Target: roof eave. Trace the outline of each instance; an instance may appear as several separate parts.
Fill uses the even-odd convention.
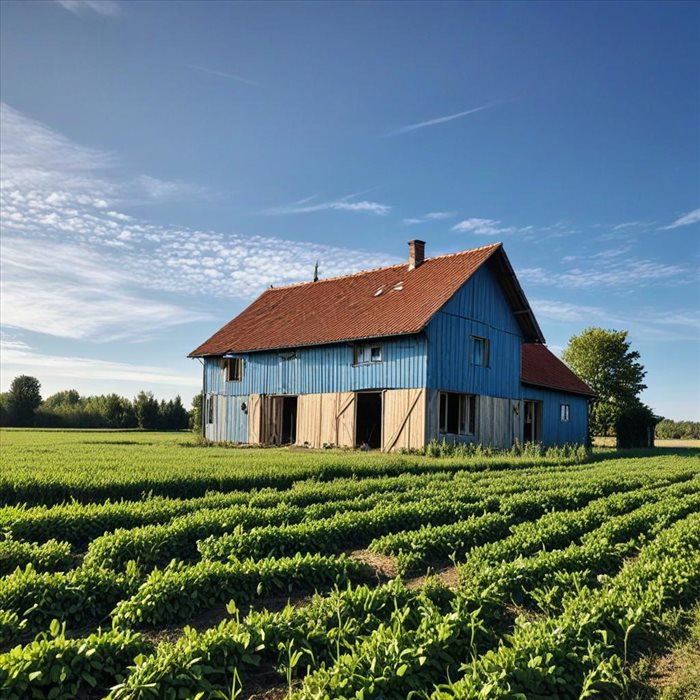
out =
[[[497,257],[489,256],[489,260],[498,260],[502,266],[502,272],[506,273],[505,278],[511,285],[510,290],[505,283],[503,288],[522,329],[525,334],[525,342],[534,342],[545,344],[546,340],[517,277],[501,243],[494,252],[500,253]],[[503,285],[505,275],[497,275]],[[519,305],[513,301],[520,301]]]
[[[398,333],[390,333],[378,335],[360,336],[355,336],[331,341],[325,340],[312,343],[288,344],[255,348],[238,349],[230,348],[220,351],[209,353],[197,353],[194,351],[187,356],[191,358],[200,357],[219,357],[227,353],[242,354],[261,352],[270,352],[290,349],[294,349],[351,343],[414,335],[420,334],[423,330],[423,327],[416,330],[412,329]]]
[[[542,388],[563,393],[574,394],[586,397],[592,399],[598,395],[591,391],[575,390],[568,388],[559,387],[549,384],[532,381],[528,381],[521,379],[521,384],[528,386],[534,386],[532,387]]]

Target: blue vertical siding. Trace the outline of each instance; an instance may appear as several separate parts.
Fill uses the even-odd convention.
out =
[[[505,297],[497,280],[485,265],[473,276],[435,316],[426,329],[428,341],[428,387],[441,390],[479,394],[503,398],[518,398],[520,394],[520,372],[522,333],[509,304]],[[472,364],[472,335],[489,339],[489,367],[480,367]]]
[[[337,344],[297,349],[294,359],[283,359],[278,351],[243,354],[244,364],[243,380],[238,382],[227,382],[219,358],[205,358],[205,386],[208,393],[235,396],[246,396],[250,394],[304,394],[353,391],[369,389],[415,388],[426,386],[427,342],[423,335],[389,338],[379,341],[383,349],[383,362],[353,366],[353,344]]]
[[[522,396],[524,400],[542,401],[542,409],[541,439],[544,445],[552,445],[568,443],[585,443],[587,438],[588,401],[585,397],[536,387],[522,386]],[[560,408],[561,404],[568,404],[570,408],[570,419],[567,423],[560,420]]]
[[[232,396],[226,397],[227,407],[226,415],[227,419],[226,433],[228,441],[244,443],[248,441],[248,413],[242,410],[242,404],[247,403],[249,397],[245,396]]]

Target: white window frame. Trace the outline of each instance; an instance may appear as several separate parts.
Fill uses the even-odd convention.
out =
[[[560,404],[560,422],[570,422],[570,404]]]
[[[381,343],[362,343],[354,345],[353,350],[353,365],[365,365],[379,363],[383,361],[383,348]]]

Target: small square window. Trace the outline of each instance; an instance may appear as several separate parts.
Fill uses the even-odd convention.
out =
[[[243,378],[243,358],[227,358],[225,361],[226,381],[241,381]]]
[[[359,344],[354,346],[353,360],[353,364],[357,365],[381,362],[383,358],[382,355],[382,346],[379,344]]]
[[[473,346],[472,361],[474,365],[486,367],[489,367],[489,343],[488,339],[476,336],[472,336]]]
[[[561,422],[569,422],[570,418],[570,404],[560,404],[560,418]]]

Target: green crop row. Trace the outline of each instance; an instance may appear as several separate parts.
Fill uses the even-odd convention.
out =
[[[96,633],[82,639],[68,639],[63,633],[58,622],[54,621],[52,635],[32,642],[23,647],[16,647],[8,652],[0,655],[0,693],[5,700],[23,700],[27,698],[51,698],[55,700],[71,700],[96,688],[107,688],[123,680],[135,658],[152,650],[152,644],[133,632],[112,630],[104,633]]]
[[[243,683],[247,681],[247,673],[254,671],[264,664],[273,664],[281,674],[295,676],[309,666],[333,661],[352,647],[357,638],[371,633],[400,610],[411,618],[405,623],[416,625],[420,623],[420,608],[422,604],[434,604],[446,612],[453,597],[448,590],[438,587],[409,590],[399,580],[377,587],[362,585],[334,591],[328,597],[314,596],[308,605],[300,608],[288,606],[280,612],[252,611],[242,619],[236,617],[202,633],[189,629],[177,642],[161,644],[152,655],[143,660],[110,696],[110,700],[133,700],[158,697],[168,700],[194,696],[199,690],[206,697],[214,697],[223,692],[228,694],[234,683],[234,669]]]
[[[352,546],[361,545],[370,541],[374,535],[391,532],[396,529],[414,529],[425,523],[437,523],[452,522],[484,510],[479,504],[441,499],[404,504],[391,504],[363,512],[343,513],[327,519],[280,526],[270,525],[202,540],[198,546],[203,558],[222,561],[250,557],[282,556],[301,551],[306,552],[335,553]]]
[[[0,610],[15,614],[23,621],[22,633],[33,634],[46,630],[54,618],[64,622],[72,629],[94,624],[107,619],[110,613],[117,603],[135,593],[141,578],[135,566],[128,566],[124,572],[115,572],[95,567],[80,567],[67,572],[41,573],[29,566],[23,570],[17,570],[5,578],[0,586]]]
[[[607,483],[590,485],[586,487],[553,489],[544,493],[530,492],[512,495],[500,500],[498,508],[502,514],[499,520],[494,520],[492,533],[487,537],[482,536],[480,523],[471,519],[465,521],[443,525],[428,525],[416,530],[394,532],[375,539],[369,546],[370,550],[381,554],[398,556],[401,570],[405,573],[409,567],[446,558],[453,554],[462,555],[477,544],[501,538],[508,534],[508,529],[511,525],[536,518],[549,511],[579,507],[614,490],[624,490],[624,486]]]
[[[469,557],[466,564],[459,567],[462,593],[474,597],[479,596],[490,602],[507,603],[511,599],[518,604],[522,604],[527,596],[527,591],[535,586],[541,587],[564,574],[588,571],[591,579],[602,573],[609,574],[618,568],[624,557],[628,556],[649,537],[654,537],[662,530],[678,520],[700,510],[700,493],[677,497],[667,497],[658,502],[645,504],[629,513],[612,517],[604,522],[601,526],[583,535],[580,544],[573,543],[562,549],[544,550],[527,557],[520,556],[494,564],[489,558],[481,562],[478,556]]]
[[[674,524],[641,550],[639,557],[626,565],[618,575],[595,588],[584,587],[567,596],[562,602],[561,614],[533,620],[519,619],[514,631],[499,647],[472,661],[465,660],[462,679],[441,686],[433,695],[434,700],[475,700],[483,697],[486,689],[490,698],[537,697],[557,697],[565,700],[591,696],[615,697],[623,689],[629,644],[633,639],[658,637],[669,606],[683,606],[697,599],[700,594],[700,514],[695,514]]]
[[[564,596],[561,614],[555,617],[518,617],[513,635],[504,637],[496,649],[487,649],[490,639],[481,608],[473,608],[479,601],[459,594],[455,599],[462,607],[458,613],[445,615],[425,609],[422,624],[415,628],[403,625],[399,616],[358,641],[351,651],[307,674],[294,696],[295,700],[317,700],[336,697],[355,698],[379,697],[396,699],[426,692],[432,686],[439,686],[433,698],[480,698],[552,697],[574,700],[600,690],[611,690],[612,669],[621,669],[621,660],[609,656],[624,649],[625,639],[632,633],[650,633],[669,599],[679,606],[700,594],[700,515],[694,515],[670,528],[651,545],[643,549],[640,558],[600,588],[581,587]],[[461,672],[463,679],[455,683],[449,681]]]
[[[134,628],[186,621],[194,615],[222,603],[233,600],[240,605],[260,596],[291,592],[301,589],[328,588],[336,584],[344,583],[350,579],[366,578],[368,574],[367,566],[345,556],[329,557],[296,554],[292,557],[227,563],[203,561],[190,566],[175,562],[163,570],[155,569],[131,598],[118,604],[113,615],[114,624],[124,628]]]
[[[175,517],[206,509],[221,509],[236,505],[247,505],[257,507],[272,507],[283,502],[291,505],[306,506],[365,496],[374,496],[386,492],[398,493],[420,489],[433,488],[451,478],[452,474],[440,473],[422,476],[412,475],[372,478],[360,480],[340,479],[330,482],[307,481],[298,483],[286,491],[267,488],[259,490],[210,493],[201,497],[185,499],[154,496],[139,500],[98,503],[73,502],[51,506],[7,506],[0,508],[0,529],[10,533],[14,538],[41,543],[54,537],[81,546],[102,534],[121,528],[127,529],[150,524],[164,524]]]
[[[7,575],[19,567],[23,568],[29,563],[38,571],[55,571],[68,569],[74,564],[75,559],[72,553],[70,544],[66,542],[60,542],[54,539],[38,544],[18,541],[7,535],[4,539],[0,540],[0,576]]]
[[[0,478],[0,502],[7,505],[22,504],[54,504],[71,501],[94,502],[123,499],[138,500],[145,494],[183,498],[201,497],[209,491],[248,490],[269,487],[286,489],[298,481],[311,478],[326,481],[344,477],[361,477],[396,476],[406,473],[421,474],[469,470],[474,471],[548,465],[575,464],[580,460],[574,457],[564,460],[552,455],[513,456],[505,454],[437,459],[414,455],[391,455],[336,451],[322,452],[310,451],[301,458],[298,453],[280,450],[227,449],[223,447],[197,447],[191,435],[160,435],[139,433],[3,431],[4,468]]]
[[[150,525],[131,529],[120,529],[97,538],[90,543],[84,560],[85,564],[119,570],[132,560],[145,567],[164,566],[174,559],[189,560],[197,557],[197,541],[207,536],[226,533],[241,527],[251,527],[273,523],[299,522],[305,514],[302,508],[282,504],[273,508],[252,508],[241,505],[223,509],[198,511],[176,518],[165,524]]]
[[[589,531],[598,527],[610,517],[627,513],[649,502],[657,500],[664,495],[664,490],[640,490],[628,493],[616,494],[600,499],[594,500],[580,510],[566,511],[555,511],[544,515],[534,522],[524,522],[512,528],[511,534],[503,539],[475,547],[469,551],[469,561],[473,557],[481,561],[498,562],[519,556],[528,556],[543,548],[554,549],[566,546]]]

